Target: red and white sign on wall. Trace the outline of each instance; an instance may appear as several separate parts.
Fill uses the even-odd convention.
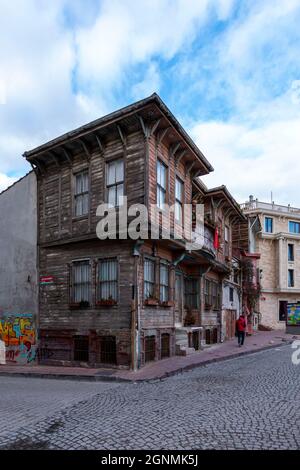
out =
[[[41,276],[40,279],[40,284],[42,285],[53,284],[54,282],[54,277],[52,276]]]

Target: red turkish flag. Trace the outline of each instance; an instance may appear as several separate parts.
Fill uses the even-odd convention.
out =
[[[216,227],[215,230],[214,238],[214,242],[213,245],[215,249],[218,249],[219,247],[219,234],[218,227]]]

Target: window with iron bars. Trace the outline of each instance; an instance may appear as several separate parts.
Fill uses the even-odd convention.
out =
[[[195,309],[199,308],[199,279],[195,278],[186,278],[184,283],[185,287],[185,306],[189,308],[193,308]]]
[[[74,361],[78,361],[87,362],[89,361],[89,340],[88,336],[78,336],[74,337]]]
[[[156,356],[156,338],[153,334],[153,336],[146,336],[145,339],[145,362],[149,362],[155,360]]]
[[[117,354],[116,337],[114,336],[103,336],[99,338],[100,354],[100,362],[104,364],[116,364],[117,362]]]

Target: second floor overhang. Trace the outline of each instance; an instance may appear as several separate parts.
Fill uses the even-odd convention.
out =
[[[119,139],[121,145],[126,148],[128,135],[138,131],[142,132],[146,140],[155,135],[157,144],[164,142],[169,147],[170,158],[174,158],[176,165],[181,161],[189,172],[195,177],[207,174],[213,170],[212,166],[159,96],[155,93],[149,97],[127,106],[60,136],[30,151],[26,151],[23,155],[39,175],[44,175],[49,167],[55,165],[58,169],[63,164],[71,165],[75,156],[81,154],[83,159],[90,161],[93,153],[97,152],[103,155],[109,141]]]

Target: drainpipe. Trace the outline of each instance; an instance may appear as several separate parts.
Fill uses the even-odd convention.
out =
[[[138,367],[139,351],[139,339],[140,317],[139,292],[138,273],[141,246],[143,245],[144,241],[142,240],[137,240],[135,244],[133,249],[134,263],[134,281],[132,287],[131,317],[131,367],[133,371],[137,371]]]
[[[176,278],[176,268],[184,259],[186,255],[186,252],[182,252],[172,263],[172,265],[174,269],[172,272],[173,279],[172,279],[174,287],[173,302],[174,300],[173,315],[173,327],[175,330],[175,325],[176,321],[175,320],[176,316],[175,311],[175,298]],[[181,293],[181,320],[183,324],[183,290]]]
[[[202,343],[204,340],[204,330],[202,322],[203,318],[204,303],[202,294],[204,290],[203,280],[205,275],[212,269],[212,266],[205,267],[200,265],[199,267],[200,285],[200,326],[202,327],[201,336],[201,344],[200,348],[203,349],[203,345]]]

